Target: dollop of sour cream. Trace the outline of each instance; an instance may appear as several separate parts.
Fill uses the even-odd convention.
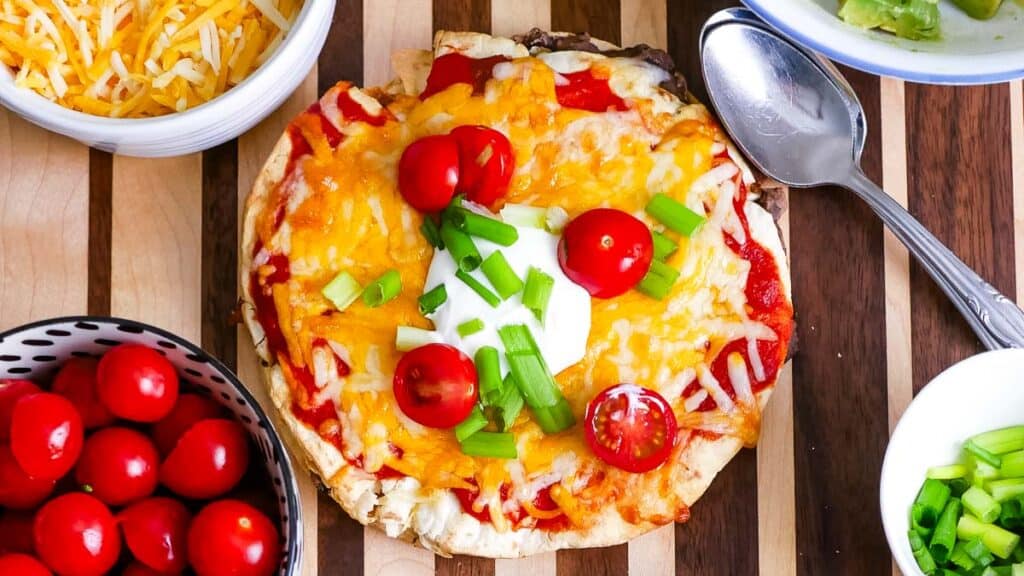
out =
[[[447,293],[447,301],[426,317],[433,321],[439,341],[456,347],[472,358],[480,347],[491,346],[498,350],[504,375],[508,369],[498,329],[506,325],[523,324],[528,326],[552,374],[556,374],[584,358],[591,322],[590,294],[564,274],[557,259],[558,236],[536,228],[516,227],[520,238],[511,246],[503,246],[478,238],[474,241],[482,257],[486,258],[496,250],[500,250],[513,270],[525,282],[531,265],[555,279],[543,325],[522,302],[522,291],[493,308],[467,285],[456,277],[457,265],[447,250],[435,250],[428,272],[424,290],[428,291],[443,283]],[[484,322],[484,329],[464,338],[459,335],[457,326],[474,319]],[[490,284],[479,268],[470,274],[490,289]]]

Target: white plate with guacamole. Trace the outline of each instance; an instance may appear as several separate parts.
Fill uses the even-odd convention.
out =
[[[921,39],[910,39],[879,29],[864,29],[839,19],[840,0],[744,0],[750,9],[785,34],[836,61],[867,72],[918,82],[945,84],[979,84],[1000,82],[1024,77],[1024,8],[1015,0],[957,0],[973,10],[984,11],[995,9],[993,16],[986,20],[973,19],[951,0],[937,0],[937,6],[917,5],[918,10],[906,10],[910,4],[933,4],[936,0],[845,0],[853,5],[845,7],[849,19],[859,19],[864,23],[873,20],[884,20],[895,11],[902,17],[885,25],[910,36],[925,36]],[[937,21],[938,29],[932,27]]]

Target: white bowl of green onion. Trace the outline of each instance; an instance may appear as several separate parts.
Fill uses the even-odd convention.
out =
[[[921,391],[899,421],[888,446],[881,474],[880,501],[885,534],[902,574],[977,574],[981,576],[1024,576],[1024,418],[1024,350],[1001,350],[972,357],[943,372]]]

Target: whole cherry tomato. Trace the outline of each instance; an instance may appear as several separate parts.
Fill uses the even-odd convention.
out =
[[[39,479],[55,480],[65,475],[75,464],[82,448],[84,431],[79,413],[65,397],[50,393],[37,393],[21,397],[14,406],[11,424],[11,450],[20,467],[30,476]]]
[[[108,508],[98,498],[82,493],[68,493],[52,500],[42,507],[36,515],[33,532],[37,554],[50,568],[62,576],[99,576],[109,571],[116,563],[122,547],[115,519]]]
[[[56,481],[52,479],[46,480],[33,478],[24,472],[15,459],[8,445],[0,445],[0,506],[16,510],[26,510],[34,508],[44,501],[53,491]]]
[[[16,553],[34,554],[33,532],[34,512],[16,511],[8,509],[0,512],[0,554]]]
[[[151,427],[151,436],[161,454],[166,455],[172,451],[181,435],[198,422],[205,419],[220,418],[224,416],[221,406],[213,400],[199,394],[187,393],[179,396],[178,401],[168,416],[157,422]]]
[[[33,382],[27,380],[7,379],[0,379],[0,441],[6,441],[10,436],[11,418],[15,402],[25,395],[41,391]]]
[[[154,350],[138,344],[122,344],[108,351],[100,360],[97,373],[97,390],[100,400],[115,416],[138,422],[156,422],[169,414],[177,401],[179,386],[177,373],[169,361]]]
[[[24,554],[8,554],[0,556],[0,574],[15,576],[53,576],[47,567],[34,557]]]
[[[67,398],[74,404],[82,417],[83,424],[86,429],[91,429],[109,425],[116,421],[112,413],[98,400],[96,389],[96,374],[98,361],[91,358],[71,358],[63,365],[54,378],[51,391]]]
[[[472,410],[478,398],[478,377],[473,361],[455,347],[446,344],[432,343],[414,349],[405,353],[398,363],[393,380],[393,389],[398,405],[405,415],[423,425],[435,428],[450,428],[464,420]]]
[[[91,493],[109,506],[120,506],[150,496],[156,488],[158,481],[159,456],[156,448],[151,440],[137,431],[121,427],[109,427],[96,432],[86,439],[76,471],[75,478],[78,485],[90,487]]]
[[[457,191],[466,195],[467,199],[485,205],[490,205],[506,194],[514,169],[514,158],[510,140],[502,133],[486,126],[458,126],[449,133],[456,141],[459,148],[459,174]]]
[[[248,436],[242,426],[235,421],[223,419],[209,419],[195,424],[180,438],[177,444],[160,468],[160,481],[175,494],[191,499],[207,499],[221,496],[235,487],[246,471],[249,460]]]
[[[270,519],[254,508],[240,501],[227,499],[214,502],[208,505],[197,514],[188,531],[188,555],[191,564],[198,576],[268,576],[274,573],[278,566],[281,545],[277,529]]]
[[[398,180],[399,190],[404,199],[415,209],[424,213],[439,212],[447,206],[454,195],[459,179],[459,149],[455,140],[447,135],[436,135],[422,138],[407,146],[400,159],[398,167]]]
[[[157,497],[140,501],[121,511],[118,516],[126,545],[136,560],[159,573],[177,573],[185,569],[187,558],[186,545],[188,527],[191,515],[182,503],[170,498]]]
[[[558,244],[558,255],[561,268],[572,281],[586,289],[593,296],[599,298],[612,298],[625,292],[640,282],[649,270],[653,255],[653,242],[650,230],[640,220],[620,210],[600,208],[586,211],[568,223]]]
[[[658,467],[667,460],[675,445],[677,424],[671,405],[656,391],[630,384],[620,384],[606,389],[588,403],[585,422],[585,437],[590,447],[597,456],[609,464],[630,472],[641,473]]]

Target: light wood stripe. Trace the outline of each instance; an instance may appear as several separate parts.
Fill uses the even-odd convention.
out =
[[[492,33],[501,36],[510,36],[516,34],[524,33],[533,27],[536,27],[547,30],[551,28],[551,0],[491,0],[491,19]]]
[[[1013,191],[1016,278],[1017,302],[1024,307],[1024,81],[1015,81],[1010,84],[1011,126],[1011,154],[1013,165]]]
[[[0,107],[0,330],[49,316],[86,313],[87,302],[89,202],[88,177],[89,164],[87,148],[63,137],[43,131]]]

